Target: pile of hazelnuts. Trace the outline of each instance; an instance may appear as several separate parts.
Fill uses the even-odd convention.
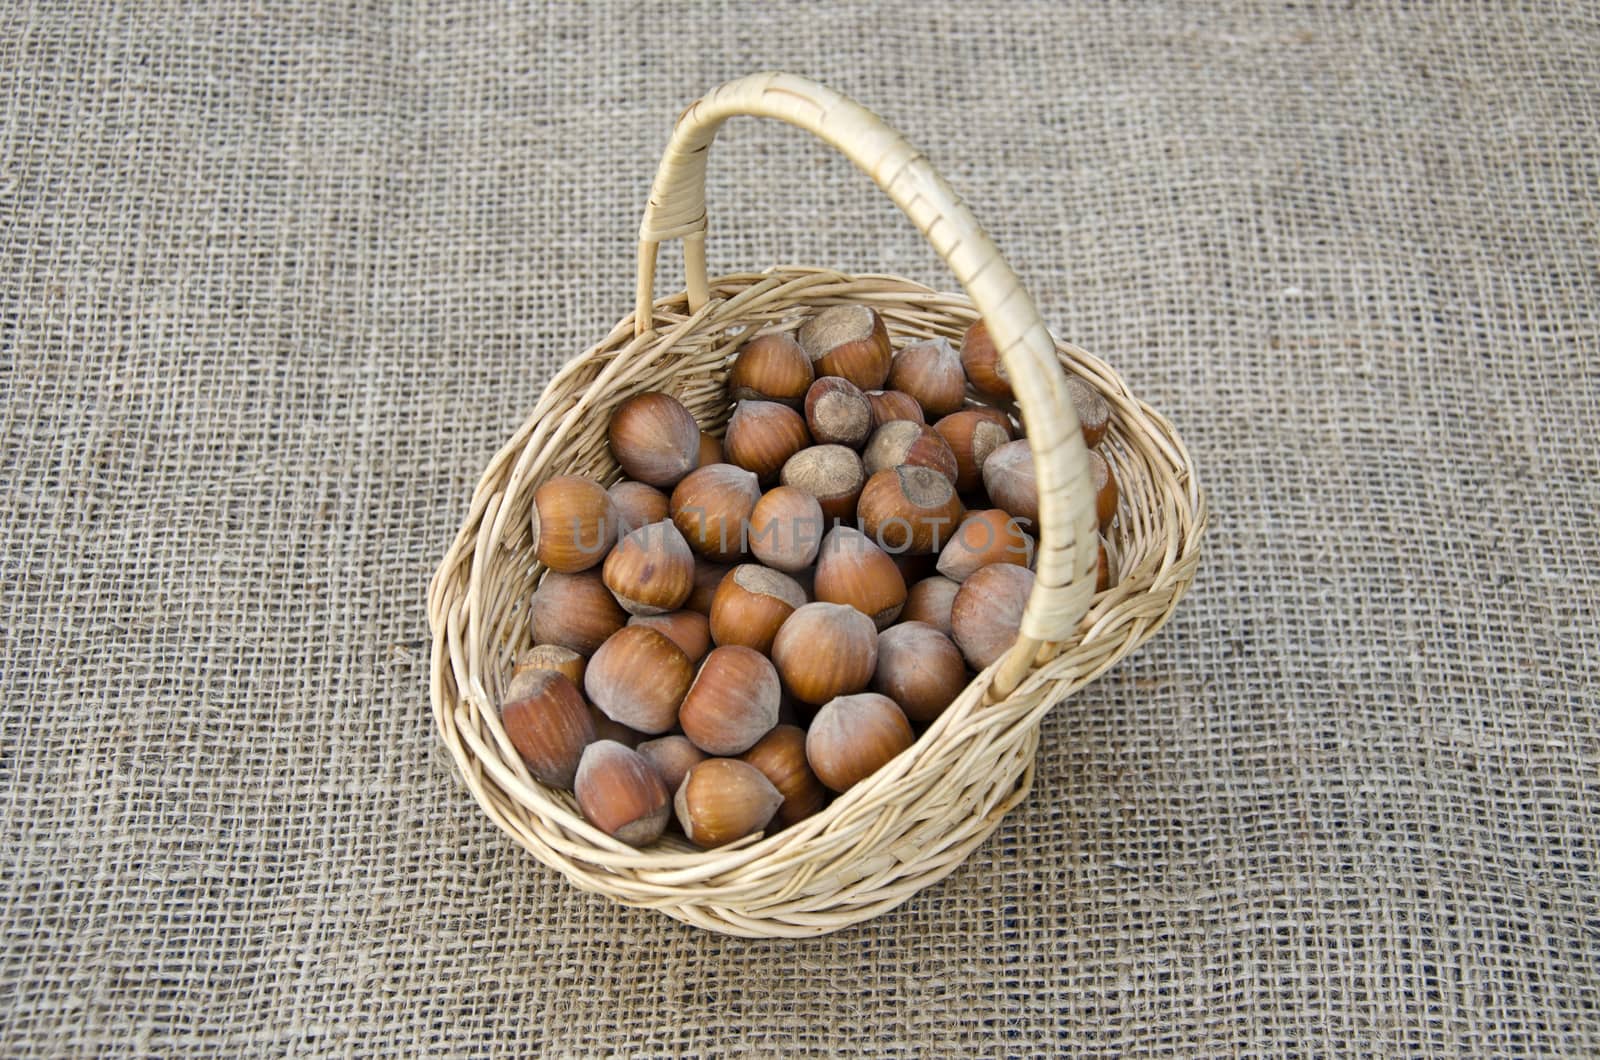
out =
[[[534,492],[531,528],[535,557],[548,569],[531,600],[532,647],[521,653],[499,708],[505,733],[534,778],[572,791],[589,824],[634,847],[654,842],[675,819],[690,843],[709,849],[806,819],[905,750],[981,670],[1013,644],[1032,585],[1038,501],[1032,453],[1011,410],[1012,388],[982,321],[965,332],[959,353],[946,338],[916,341],[894,352],[883,320],[870,306],[840,305],[815,312],[793,332],[763,331],[742,344],[726,382],[733,410],[721,441],[705,432],[681,402],[664,392],[641,393],[618,406],[608,425],[608,446],[627,477],[608,488],[578,475],[551,478]],[[1117,486],[1110,467],[1095,450],[1108,428],[1109,407],[1093,388],[1068,379],[1090,453],[1102,531],[1116,514]],[[1103,538],[1098,575],[1102,590],[1110,580]]]

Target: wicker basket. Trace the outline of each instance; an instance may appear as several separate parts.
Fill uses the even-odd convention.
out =
[[[469,787],[490,816],[528,850],[580,886],[720,932],[754,937],[819,935],[881,914],[952,871],[1029,791],[1040,720],[1048,709],[1100,674],[1162,625],[1193,578],[1206,509],[1188,455],[1168,422],[1136,398],[1104,362],[1050,337],[1034,304],[965,206],[918,152],[865,108],[807,79],[765,73],[726,84],[688,108],[678,120],[653,188],[641,231],[636,311],[552,379],[528,421],[493,458],[474,494],[468,518],[432,581],[428,608],[434,637],[431,692],[436,722]],[[571,473],[617,479],[604,432],[611,411],[631,394],[658,389],[674,393],[713,431],[729,413],[723,382],[733,352],[754,329],[793,325],[818,306],[870,303],[884,318],[896,343],[936,336],[956,339],[981,313],[1006,361],[1035,457],[1042,504],[1037,576],[1016,646],[976,679],[915,745],[820,813],[782,832],[704,853],[673,837],[637,851],[588,826],[570,795],[532,780],[499,724],[494,705],[516,652],[529,644],[529,600],[542,572],[531,549],[529,519],[532,491],[552,475]],[[704,180],[707,150],[723,121],[739,114],[776,118],[817,134],[873,177],[930,240],[972,298],[938,293],[904,278],[789,267],[707,279]],[[1112,406],[1112,426],[1102,448],[1121,485],[1121,505],[1111,535],[1119,574],[1112,589],[1095,595],[1096,519],[1084,444],[1066,389],[1063,367],[1101,390]],[[683,239],[688,291],[652,300],[657,246],[666,239]]]

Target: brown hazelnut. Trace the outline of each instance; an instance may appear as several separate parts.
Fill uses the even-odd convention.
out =
[[[742,401],[736,407],[726,429],[726,449],[729,463],[755,473],[762,482],[775,480],[784,463],[797,452],[806,447],[810,440],[804,419],[792,408],[775,402]]]
[[[614,484],[608,491],[616,512],[619,538],[636,529],[669,518],[669,501],[666,494],[650,485],[632,480],[623,480]]]
[[[670,797],[659,773],[645,758],[630,748],[611,740],[600,740],[586,747],[576,772],[575,793],[585,820],[603,832],[631,846],[641,847],[660,837],[670,817]]]
[[[609,717],[640,732],[653,735],[668,732],[677,724],[678,709],[693,679],[693,668],[687,656],[674,642],[656,630],[643,626],[627,626],[612,635],[592,656],[585,675],[585,691],[592,702]]]
[[[715,436],[702,430],[700,437],[697,466],[705,466],[724,462],[723,442]]]
[[[1116,515],[1119,497],[1118,484],[1108,461],[1097,452],[1090,451],[1088,458],[1091,481],[1096,492],[1096,509],[1099,527],[1102,531],[1108,528]]]
[[[918,581],[909,588],[907,601],[900,616],[902,622],[918,622],[928,624],[948,637],[953,635],[950,620],[953,601],[960,588],[960,584],[944,576],[935,576]]]
[[[1103,537],[1099,540],[1096,570],[1096,592],[1104,592],[1111,586],[1113,579],[1113,572],[1109,553],[1105,539]]]
[[[513,682],[500,709],[502,723],[507,736],[533,776],[545,784],[571,790],[582,751],[596,737],[587,706],[578,690],[566,676],[553,670],[532,670]]]
[[[758,651],[739,645],[727,645],[713,649],[702,664],[679,710],[679,723],[684,733],[695,746],[713,755],[735,755],[747,750],[778,723],[780,700],[780,681],[773,664]]]
[[[995,449],[1011,440],[1009,428],[1001,425],[995,418],[975,409],[966,409],[941,418],[932,426],[948,444],[956,460],[957,469],[956,488],[965,494],[981,486],[983,463]]]
[[[953,638],[973,669],[982,670],[1002,656],[1016,640],[1024,610],[1033,587],[1034,573],[1026,568],[1002,563],[980,569],[964,581],[952,604],[951,619]]]
[[[733,565],[715,563],[700,557],[696,557],[694,576],[694,586],[690,596],[684,605],[685,609],[709,616],[715,594],[725,576],[733,569]]]
[[[761,493],[756,473],[728,464],[714,464],[692,471],[671,493],[670,507],[674,523],[696,553],[718,562],[730,562],[742,556],[747,521]]]
[[[962,365],[968,380],[975,389],[988,398],[1008,401],[1014,396],[1007,372],[984,322],[980,320],[970,327],[964,335],[960,354]]]
[[[805,731],[793,724],[780,724],[739,757],[756,768],[773,784],[783,798],[774,818],[780,827],[788,827],[815,814],[825,807],[828,797],[827,791],[811,770],[805,756]]]
[[[669,792],[676,790],[691,767],[707,758],[706,754],[690,742],[685,736],[675,734],[656,738],[639,744],[636,750],[655,767]]]
[[[796,488],[817,498],[825,517],[837,521],[850,521],[855,518],[857,501],[866,479],[860,456],[849,448],[839,445],[819,445],[800,451],[785,464],[780,476],[781,484]]]
[[[954,455],[949,446],[933,428],[906,420],[896,420],[886,424],[875,431],[863,454],[863,466],[868,477],[880,471],[903,465],[931,467],[943,474],[954,484],[957,480],[958,466]]]
[[[807,391],[804,404],[806,423],[814,440],[820,444],[839,444],[858,450],[869,439],[873,425],[872,406],[862,391],[849,381],[835,376],[826,376],[813,382]]]
[[[757,768],[736,758],[712,758],[692,766],[677,790],[673,803],[678,820],[690,842],[704,849],[719,847],[763,830],[771,820],[783,800],[782,795]]]
[[[590,570],[575,574],[547,573],[532,598],[530,609],[531,632],[536,644],[555,644],[586,656],[592,655],[604,641],[624,625],[628,616],[605,585],[599,571]]]
[[[905,552],[890,555],[908,587],[916,582],[936,574],[937,555],[933,553],[916,554]]]
[[[647,392],[627,399],[613,414],[608,427],[608,439],[613,456],[629,477],[660,488],[671,488],[699,464],[700,429],[693,416],[676,398],[661,392]]]
[[[663,614],[681,607],[693,589],[694,556],[682,535],[671,521],[664,520],[637,529],[624,536],[606,559],[603,569],[605,583],[625,609],[635,615]]]
[[[984,462],[982,476],[986,492],[994,504],[1031,526],[1038,526],[1039,504],[1033,455],[1027,440],[1017,440],[997,447]]]
[[[953,702],[968,682],[967,668],[961,652],[951,640],[932,626],[918,622],[902,622],[880,633],[878,660],[872,688],[896,702],[911,721],[932,722]]]
[[[896,553],[930,554],[938,551],[948,541],[964,515],[965,509],[950,480],[934,468],[903,465],[877,472],[868,479],[858,503],[858,517],[864,532],[884,549]]]
[[[1067,390],[1078,418],[1086,446],[1091,449],[1099,445],[1109,428],[1110,406],[1104,396],[1084,381],[1074,376],[1069,376],[1067,380]]]
[[[581,687],[586,658],[571,649],[553,644],[544,644],[525,649],[516,656],[513,676],[517,677],[524,673],[537,670],[552,670],[563,674],[576,686]]]
[[[811,360],[789,334],[767,333],[754,337],[744,344],[733,363],[727,380],[730,399],[735,401],[756,400],[774,401],[798,408],[814,377]]]
[[[787,690],[798,700],[813,705],[823,703],[836,696],[862,690],[868,686],[875,668],[877,631],[870,619],[853,607],[817,601],[801,606],[785,621],[773,643],[771,657]]]
[[[818,779],[831,790],[842,793],[869,776],[913,744],[914,738],[910,724],[900,707],[888,697],[874,692],[835,697],[821,708],[807,732],[806,745],[807,760]]]
[[[889,373],[891,362],[891,347],[886,327],[875,309],[858,305],[839,305],[820,310],[802,325],[797,336],[798,342],[811,361],[815,376],[841,376],[863,390],[882,388]]]
[[[937,568],[939,573],[959,583],[981,568],[994,563],[1009,563],[1031,568],[1035,550],[1034,539],[1022,530],[1015,517],[1000,508],[969,513],[941,552]]]
[[[751,515],[749,525],[749,547],[754,556],[768,567],[788,572],[802,571],[814,561],[825,529],[823,512],[817,498],[793,486],[779,486],[762,495]]]
[[[645,739],[645,735],[608,717],[590,702],[587,706],[596,736],[596,740],[608,740],[619,743],[630,748],[635,748]]]
[[[841,525],[830,531],[820,548],[814,581],[814,594],[819,601],[851,606],[869,618],[877,629],[883,629],[898,617],[906,598],[906,586],[902,575],[892,559],[870,539],[854,528]]]
[[[741,645],[762,653],[768,652],[778,629],[794,610],[806,602],[805,594],[799,585],[788,575],[757,564],[741,564],[723,579],[713,600],[710,617],[710,632],[717,645]]]
[[[922,407],[910,394],[896,390],[875,390],[867,393],[866,397],[871,407],[872,413],[871,425],[874,432],[886,423],[896,420],[906,420],[918,423],[926,423],[925,413]]]
[[[930,415],[937,417],[952,413],[961,408],[965,397],[966,381],[960,357],[947,339],[938,337],[904,347],[893,359],[889,380],[894,389],[907,393]]]
[[[604,488],[591,480],[574,476],[557,476],[540,485],[534,492],[530,520],[531,535],[536,558],[552,570],[564,573],[573,573],[593,567],[605,557],[616,537],[616,513],[610,497]]]
[[[710,649],[711,643],[708,617],[692,610],[679,610],[657,615],[637,615],[629,619],[628,626],[640,625],[655,629],[669,638],[686,654],[692,664],[697,664]]]

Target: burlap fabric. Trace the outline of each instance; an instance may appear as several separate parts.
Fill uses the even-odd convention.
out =
[[[0,1053],[41,1054],[876,1055],[1593,1055],[1600,1050],[1600,442],[1600,15],[1593,6],[1411,5],[1405,10],[1083,5],[595,6],[269,4],[183,7],[36,3],[9,6],[0,25],[0,321],[4,867]],[[1056,331],[1107,358],[1186,435],[1211,491],[1213,519],[1200,579],[1163,635],[1047,719],[1035,795],[960,871],[887,917],[815,942],[731,941],[577,892],[497,833],[453,776],[427,712],[424,588],[487,458],[522,419],[556,365],[599,338],[631,305],[634,236],[649,181],[677,108],[725,78],[774,66],[817,77],[871,105],[930,153],[1012,257]],[[792,129],[743,121],[727,128],[711,167],[712,261],[721,272],[786,262],[897,272],[948,287],[932,251],[857,172]]]

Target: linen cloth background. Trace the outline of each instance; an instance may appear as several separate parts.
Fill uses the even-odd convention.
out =
[[[1600,13],[1594,5],[925,5],[405,4],[6,4],[0,33],[0,384],[3,389],[3,858],[0,1053],[729,1055],[1588,1054],[1600,1052],[1600,519]],[[528,412],[549,374],[630,310],[636,223],[678,109],[720,81],[768,67],[811,75],[871,105],[922,147],[975,207],[1061,334],[1107,358],[1186,435],[1214,508],[1200,579],[1163,635],[1047,719],[1035,794],[961,870],[891,915],[814,942],[731,941],[577,892],[498,834],[456,781],[428,713],[424,589],[486,460]],[[908,223],[849,165],[793,129],[748,121],[727,126],[709,167],[714,272],[801,262],[953,283]]]

